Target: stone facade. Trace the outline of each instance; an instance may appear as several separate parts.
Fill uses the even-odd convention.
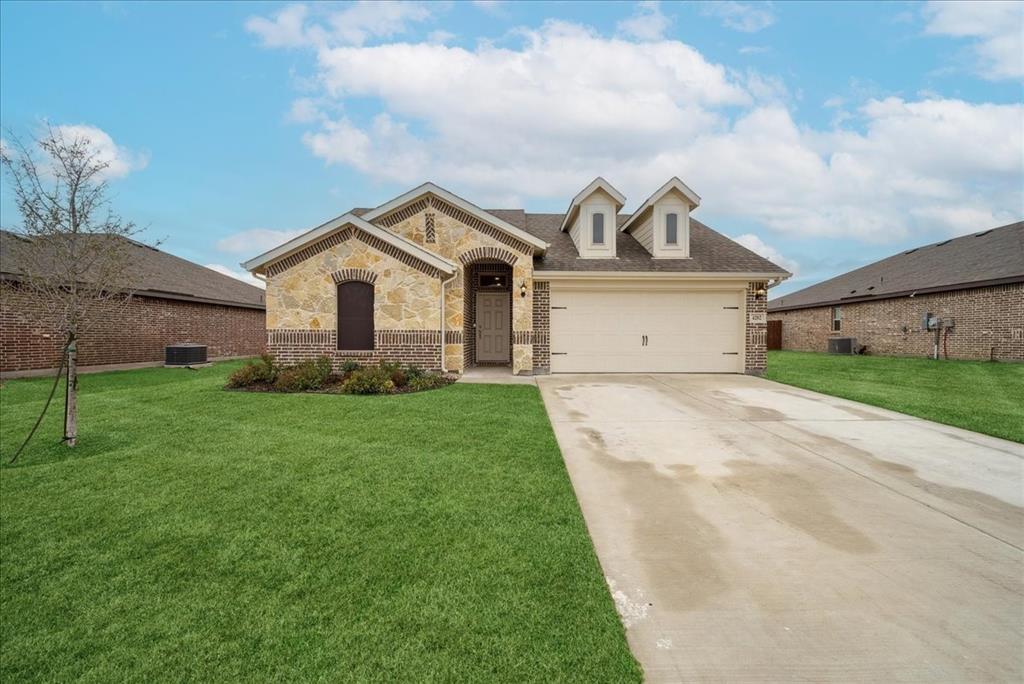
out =
[[[767,296],[757,297],[756,292],[761,289],[767,291],[767,282],[750,282],[746,288],[745,299],[746,310],[745,331],[745,362],[744,367],[745,373],[753,375],[761,375],[765,371],[767,360]]]
[[[413,360],[397,356],[409,350],[431,368],[440,368],[441,292],[445,298],[445,367],[451,371],[461,372],[474,359],[466,348],[468,317],[473,300],[467,275],[476,263],[500,264],[506,267],[512,292],[510,309],[513,337],[511,364],[514,374],[533,373],[532,344],[522,341],[522,333],[530,334],[533,324],[533,248],[430,195],[377,219],[375,223],[458,265],[459,271],[451,277],[389,252],[364,232],[351,227],[303,250],[268,268],[267,305],[268,350],[285,360],[329,354],[337,365],[350,358],[362,362],[381,359]],[[337,283],[346,277],[372,283],[374,287],[375,350],[367,354],[339,353],[336,347]],[[403,334],[401,345],[384,343],[380,336],[390,333]],[[521,286],[526,286],[527,296],[517,296]],[[430,332],[429,336],[415,336],[413,332]]]
[[[207,344],[209,358],[252,356],[263,352],[266,338],[265,313],[262,309],[200,303],[135,295],[127,304],[111,302],[99,306],[94,315],[92,324],[80,337],[78,345],[78,363],[83,367],[135,363],[159,364],[164,360],[166,345],[183,342]],[[34,300],[15,285],[5,283],[0,289],[0,372],[5,374],[54,368],[58,366],[63,342],[56,330],[53,320],[40,311]]]
[[[942,334],[940,352],[953,359],[1024,361],[1024,282],[995,286],[847,304],[841,306],[841,331],[832,332],[832,307],[818,307],[769,313],[769,319],[782,321],[782,349],[825,352],[829,337],[854,337],[870,354],[900,356],[928,356],[932,354],[935,333],[922,328],[922,320],[926,313],[953,320],[955,326]]]

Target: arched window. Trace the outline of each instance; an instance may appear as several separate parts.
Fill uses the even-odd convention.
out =
[[[337,322],[337,336],[338,350],[372,350],[374,346],[374,286],[368,283],[356,281],[338,283],[337,302],[338,309]]]
[[[594,213],[592,216],[592,244],[597,245],[603,245],[605,241],[604,234],[604,213]]]
[[[668,213],[666,216],[666,245],[678,245],[678,215],[675,213]]]

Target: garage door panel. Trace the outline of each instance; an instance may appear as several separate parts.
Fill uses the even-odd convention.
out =
[[[740,359],[743,341],[741,293],[737,291],[593,291],[552,289],[551,332],[552,372],[737,372],[742,370]]]

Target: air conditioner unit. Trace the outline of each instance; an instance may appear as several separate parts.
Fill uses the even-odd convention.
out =
[[[828,340],[828,353],[833,354],[855,354],[857,347],[856,338],[848,337],[835,337]]]
[[[199,365],[203,365],[207,363],[207,346],[205,345],[190,343],[180,343],[182,344],[170,345],[165,348],[165,366],[174,366],[183,367]]]

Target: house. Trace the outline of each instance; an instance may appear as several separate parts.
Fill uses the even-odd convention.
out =
[[[626,198],[605,180],[598,177],[573,198],[564,214],[527,213],[520,209],[486,210],[428,182],[373,209],[353,209],[241,265],[267,281],[267,350],[286,362],[322,355],[365,363],[387,359],[455,372],[479,365],[509,366],[515,374],[558,372],[759,372],[765,367],[766,287],[790,274],[691,217],[701,199],[677,177],[668,181],[629,215],[620,214]]]
[[[208,355],[214,358],[250,356],[260,353],[265,345],[265,310],[264,293],[261,289],[146,245],[126,239],[132,267],[130,285],[134,294],[126,306],[110,302],[101,308],[93,323],[79,338],[78,361],[83,370],[118,364],[139,364],[158,365],[164,362],[165,345],[182,342],[202,343],[208,346]],[[25,270],[20,252],[29,239],[25,236],[0,230],[0,362],[0,372],[5,376],[24,375],[58,367],[63,342],[51,319],[37,306],[21,284]],[[120,237],[89,236],[93,239],[126,240]]]
[[[1024,221],[911,249],[804,289],[772,300],[768,306],[770,322],[781,327],[781,345],[784,350],[825,351],[830,337],[852,337],[871,354],[931,356],[938,340],[940,354],[949,358],[1018,361],[1024,360]]]

